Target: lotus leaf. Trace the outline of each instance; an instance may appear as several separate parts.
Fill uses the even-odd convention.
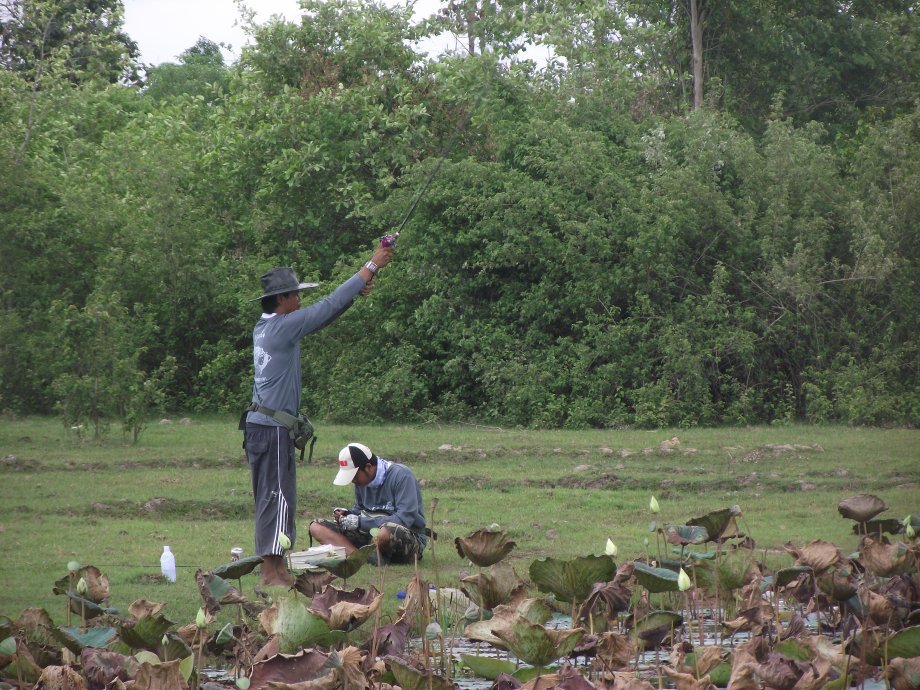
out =
[[[396,679],[400,687],[404,690],[453,690],[454,684],[449,679],[426,670],[420,670],[395,657],[387,657],[386,662]]]
[[[248,574],[252,573],[255,568],[262,563],[263,559],[259,556],[253,556],[244,558],[213,568],[210,572],[214,575],[226,579],[233,579],[237,580]]]
[[[805,670],[806,666],[797,661],[786,658],[778,654],[770,654],[767,661],[758,665],[758,675],[765,685],[776,690],[791,690],[802,676]]]
[[[549,629],[521,618],[516,618],[509,628],[500,628],[495,630],[495,635],[503,640],[516,657],[536,667],[543,667],[562,656],[568,655],[575,647],[584,634],[584,630],[580,628],[564,630]]]
[[[661,669],[664,674],[672,679],[677,690],[709,690],[712,685],[709,674],[698,678],[696,676],[686,673],[682,673],[662,665]]]
[[[76,671],[67,666],[48,666],[44,668],[38,681],[35,687],[42,688],[65,688],[68,690],[85,690],[85,681]]]
[[[904,530],[904,526],[901,521],[895,518],[885,518],[887,519],[870,520],[863,523],[856,522],[852,527],[853,533],[858,535],[869,534],[880,538],[883,533],[894,534],[900,533]]]
[[[736,618],[730,621],[724,621],[721,625],[731,631],[732,636],[740,631],[752,631],[756,633],[761,630],[764,624],[774,618],[774,612],[772,607],[767,604],[758,604],[758,605],[748,608],[740,612]]]
[[[23,682],[30,684],[35,684],[41,675],[43,669],[32,658],[28,653],[24,653],[20,651],[15,656],[10,664],[4,670],[4,676],[11,677],[21,678]]]
[[[153,616],[145,616],[135,621],[128,621],[118,624],[118,634],[121,641],[132,649],[141,649],[154,650],[160,647],[163,634],[173,626],[174,622],[161,613]]]
[[[673,525],[669,524],[662,527],[662,532],[669,543],[680,546],[684,546],[692,544],[697,545],[709,541],[708,531],[704,526],[680,525]]]
[[[884,677],[890,681],[891,685],[896,690],[916,690],[920,685],[920,656],[916,656],[912,658],[904,658],[900,657],[893,659],[885,670]]]
[[[679,591],[678,582],[678,573],[664,568],[656,568],[641,562],[634,562],[634,575],[638,582],[651,593],[659,593],[671,591]]]
[[[917,568],[917,559],[915,550],[902,542],[891,544],[885,544],[870,537],[864,537],[860,544],[861,560],[870,571],[881,577],[891,577],[898,574],[915,572]]]
[[[167,642],[164,647],[161,640],[160,654],[165,660],[184,659],[193,654],[193,652],[189,643],[180,635],[174,632],[167,632],[165,635]]]
[[[460,589],[450,587],[432,588],[428,590],[429,600],[438,613],[439,620],[446,626],[451,627],[459,622],[468,622],[492,615],[483,611]],[[515,604],[509,602],[511,606]]]
[[[642,651],[651,650],[657,648],[673,629],[683,624],[683,616],[671,611],[659,610],[651,612],[633,624],[630,631],[630,635]]]
[[[788,543],[783,548],[795,558],[796,564],[811,567],[816,573],[820,573],[844,560],[842,553],[836,545],[822,540],[815,540],[800,548],[798,548]]]
[[[610,616],[628,610],[631,596],[631,590],[619,581],[596,583],[590,594],[584,601],[578,615],[578,620],[586,620],[591,615],[598,615],[603,607]]]
[[[91,688],[105,688],[112,687],[111,683],[116,679],[126,680],[137,671],[137,663],[134,658],[105,650],[86,647],[80,655],[80,663],[83,673]]]
[[[294,585],[294,589],[305,596],[310,598],[323,591],[323,589],[335,579],[334,575],[326,571],[305,570],[296,576]]]
[[[328,656],[320,651],[310,648],[291,655],[279,654],[273,654],[268,658],[259,660],[255,663],[249,676],[251,688],[262,688],[267,687],[269,683],[294,683],[332,674]]]
[[[460,656],[463,664],[473,671],[476,676],[490,680],[494,680],[503,673],[511,675],[515,672],[517,665],[513,662],[508,660],[498,659],[491,657],[462,654]]]
[[[169,688],[181,688],[187,686],[180,660],[154,664],[142,661],[138,669],[133,687],[139,690],[157,690]]]
[[[94,566],[90,565],[79,568],[74,574],[72,580],[69,574],[57,580],[52,588],[53,594],[65,594],[69,592],[75,592],[76,583],[82,578],[88,587],[82,598],[97,604],[102,604],[109,598],[110,592],[108,578]]]
[[[475,622],[466,627],[464,631],[464,636],[471,640],[487,642],[501,649],[507,649],[503,640],[497,636],[496,631],[503,628],[509,628],[513,621],[520,618],[535,624],[543,624],[551,618],[552,612],[544,601],[537,599],[525,599],[515,608],[501,604],[495,608],[491,619]]]
[[[410,627],[407,621],[399,620],[395,623],[376,626],[372,635],[363,646],[364,650],[372,654],[372,658],[390,655],[399,655],[404,652]]]
[[[559,600],[567,602],[581,601],[589,595],[597,582],[606,582],[612,580],[616,573],[616,566],[611,557],[590,555],[569,560],[559,560],[551,558],[538,559],[532,562],[529,570],[530,578],[540,591],[553,593]]]
[[[610,671],[627,668],[636,651],[634,643],[630,637],[613,631],[600,634],[597,644],[597,658],[606,670]]]
[[[127,610],[134,619],[139,619],[145,616],[151,616],[157,614],[165,607],[165,603],[150,602],[143,598],[134,601]]]
[[[721,646],[712,645],[699,648],[695,651],[688,654],[683,658],[682,664],[675,664],[681,671],[689,673],[699,677],[708,673],[722,663],[722,658],[724,651]]]
[[[50,630],[57,640],[75,654],[80,654],[84,648],[104,648],[116,637],[116,630],[112,627],[92,627],[83,632],[77,627],[61,627]]]
[[[801,661],[810,661],[815,658],[815,651],[809,646],[796,639],[787,639],[777,643],[774,648],[775,652],[784,656],[789,659]]]
[[[223,605],[241,603],[246,601],[237,588],[233,587],[229,582],[211,572],[206,573],[199,569],[194,573],[199,592],[205,604],[204,609],[209,615],[214,616]]]
[[[839,502],[837,507],[840,514],[845,518],[851,519],[859,523],[864,523],[875,517],[879,514],[887,510],[887,506],[883,500],[877,496],[869,494],[861,494],[844,499]]]
[[[367,591],[359,588],[351,591],[344,591],[328,585],[322,593],[314,597],[309,608],[310,612],[323,618],[331,630],[340,630],[348,632],[360,626],[378,610],[382,601],[382,594],[372,587]]]
[[[676,555],[681,555],[685,558],[693,560],[713,560],[719,554],[715,551],[711,551],[701,552],[690,550],[676,549],[672,549],[672,553]]]
[[[791,566],[793,567],[784,568],[777,571],[774,576],[774,583],[777,588],[783,588],[798,580],[799,577],[806,574],[813,574],[813,570],[807,566]]]
[[[103,607],[96,603],[82,597],[74,592],[65,592],[70,602],[70,608],[72,612],[82,617],[87,621],[104,614],[115,615],[119,615],[119,609],[111,607]]]
[[[519,578],[511,565],[499,563],[490,567],[489,573],[482,573],[461,579],[466,586],[461,588],[464,594],[481,608],[490,610],[501,603],[514,606],[527,596],[527,584]]]
[[[12,630],[16,632],[19,640],[19,649],[16,657],[27,656],[23,652],[23,642],[28,650],[28,654],[39,667],[60,663],[60,653],[59,644],[53,633],[54,624],[50,616],[44,608],[28,608],[23,611],[18,620],[11,624]]]
[[[274,607],[274,616],[266,616],[270,624],[269,634],[279,634],[280,640],[279,650],[284,653],[292,653],[303,647],[307,647],[316,644],[329,644],[345,638],[343,632],[331,630],[322,617],[308,610],[305,604],[302,600],[292,597],[285,597],[278,600]]]
[[[688,520],[686,524],[690,526],[697,526],[705,528],[707,535],[707,541],[716,542],[724,541],[741,535],[737,528],[735,517],[741,514],[740,507],[734,506],[732,507],[713,511],[699,517]]]
[[[848,566],[840,566],[840,567],[829,569],[816,579],[818,588],[836,602],[843,602],[848,600],[857,592],[857,583],[852,571]]]
[[[488,567],[500,561],[507,556],[516,545],[516,543],[507,539],[507,532],[503,530],[479,529],[466,537],[454,539],[457,551],[461,558],[465,558],[480,567]]]
[[[373,544],[369,544],[356,550],[350,554],[345,559],[337,558],[332,558],[323,560],[315,563],[316,566],[324,569],[345,580],[357,573],[366,563],[371,554],[375,553],[377,547]]]
[[[903,629],[890,635],[886,642],[886,648],[887,656],[890,660],[896,657],[910,658],[915,657],[920,657],[920,625]]]

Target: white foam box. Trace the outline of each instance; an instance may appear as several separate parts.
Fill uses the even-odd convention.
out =
[[[342,560],[346,557],[345,548],[343,547],[331,545],[322,545],[312,547],[305,551],[289,553],[289,561],[291,569],[305,569],[315,567],[316,563],[332,559],[338,560]]]

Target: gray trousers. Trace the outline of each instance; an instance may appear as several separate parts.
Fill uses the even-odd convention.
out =
[[[245,433],[245,448],[250,469],[255,507],[255,555],[262,556],[284,554],[279,538],[283,532],[294,545],[296,535],[296,475],[295,452],[288,430],[283,427],[268,426],[247,423]]]

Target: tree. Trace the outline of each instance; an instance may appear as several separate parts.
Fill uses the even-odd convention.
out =
[[[166,63],[147,69],[147,78],[144,92],[147,97],[159,101],[171,97],[184,96],[200,96],[209,102],[213,102],[228,88],[230,76],[224,62],[220,46],[204,37],[200,37],[196,43],[179,56],[179,64]]]
[[[56,77],[65,77],[74,82],[100,78],[111,83],[122,81],[136,84],[139,80],[136,61],[140,54],[137,45],[123,30],[123,5],[121,0],[1,0],[0,5],[0,67],[25,74],[29,80],[40,81],[49,60],[56,60],[59,64],[55,72]]]

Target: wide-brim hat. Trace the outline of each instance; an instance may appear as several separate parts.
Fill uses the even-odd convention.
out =
[[[302,283],[298,280],[293,268],[274,268],[262,276],[262,294],[248,301],[252,302],[256,302],[261,299],[275,295],[282,295],[288,292],[293,292],[297,290],[307,290],[317,287],[320,283]]]
[[[363,466],[372,461],[374,455],[368,447],[359,443],[350,443],[340,451],[338,460],[339,466],[339,470],[333,482],[334,485],[343,486],[350,484],[357,473]]]

